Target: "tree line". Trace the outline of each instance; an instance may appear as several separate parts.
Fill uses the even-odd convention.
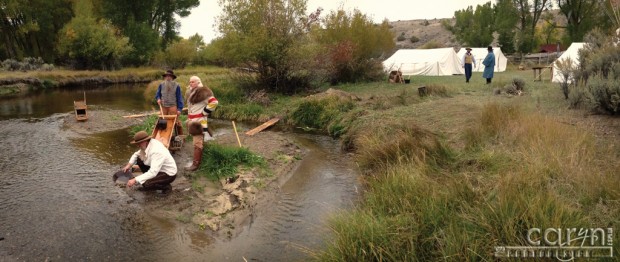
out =
[[[0,0],[0,33],[2,37],[0,49],[0,59],[11,59],[20,60],[26,57],[40,57],[48,63],[66,64],[77,69],[112,69],[124,66],[135,66],[148,64],[157,56],[162,57],[166,49],[180,38],[178,34],[179,22],[176,17],[184,17],[190,14],[190,9],[199,5],[199,0],[146,0],[136,1],[114,0]]]
[[[497,42],[505,53],[528,53],[534,51],[540,44],[555,44],[559,42],[567,46],[574,42],[583,42],[585,34],[596,28],[610,32],[616,29],[613,20],[613,15],[617,7],[612,0],[497,0],[493,6],[490,1],[485,4],[456,11],[454,15],[454,24],[444,20],[443,26],[456,35],[457,40],[467,46],[487,46],[494,40],[494,34],[497,34]],[[555,8],[559,9],[559,14],[566,19],[566,25],[561,25],[557,23],[553,14],[546,12]]]

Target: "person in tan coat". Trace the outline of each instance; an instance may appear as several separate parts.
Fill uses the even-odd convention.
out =
[[[211,89],[203,85],[199,77],[195,76],[191,76],[189,83],[189,87],[186,92],[188,113],[187,127],[193,141],[193,151],[194,149],[192,165],[186,170],[193,171],[198,169],[201,163],[202,158],[202,154],[205,138],[205,132],[208,132],[208,118],[218,105],[218,101],[215,97]]]

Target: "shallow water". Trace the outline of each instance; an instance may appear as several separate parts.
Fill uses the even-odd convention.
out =
[[[114,186],[110,176],[124,163],[135,148],[127,143],[130,137],[127,128],[91,135],[81,135],[63,128],[64,116],[73,113],[72,100],[81,100],[83,88],[68,90],[55,90],[18,98],[0,100],[0,167],[0,239],[0,261],[24,260],[29,261],[73,261],[77,260],[112,261],[148,260],[155,261],[244,261],[280,261],[303,260],[307,257],[306,249],[315,250],[323,246],[323,238],[329,234],[324,224],[327,217],[335,211],[350,206],[357,195],[357,176],[351,161],[340,152],[337,141],[323,136],[300,134],[288,134],[310,151],[269,204],[259,206],[250,222],[238,236],[231,238],[214,238],[204,231],[179,226],[178,221],[170,221],[149,216],[149,210],[145,210],[122,189]],[[139,112],[151,110],[151,105],[144,101],[141,85],[118,85],[109,87],[85,89],[89,106]],[[227,121],[214,121],[217,132],[231,132]]]

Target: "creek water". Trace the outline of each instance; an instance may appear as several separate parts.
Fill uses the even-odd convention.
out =
[[[349,158],[340,152],[337,141],[323,136],[291,133],[285,134],[310,151],[282,184],[269,204],[259,205],[255,213],[239,235],[232,237],[214,237],[207,232],[181,225],[176,221],[163,220],[150,215],[121,188],[116,187],[111,181],[112,172],[123,164],[135,149],[126,142],[131,138],[127,128],[89,135],[79,134],[63,126],[67,114],[73,114],[73,100],[81,100],[85,91],[88,106],[138,112],[153,110],[143,97],[144,85],[115,85],[106,87],[88,88],[56,89],[21,97],[0,100],[0,206],[0,261],[73,261],[77,260],[114,261],[146,260],[153,261],[278,261],[295,261],[307,259],[309,250],[320,250],[329,232],[325,224],[328,217],[338,211],[351,206],[358,194],[357,173]],[[223,122],[214,121],[218,130],[232,129]]]

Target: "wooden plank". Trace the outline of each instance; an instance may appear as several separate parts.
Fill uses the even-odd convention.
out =
[[[252,136],[257,133],[273,125],[281,119],[278,118],[274,118],[251,130],[246,132],[245,134],[249,136]]]

